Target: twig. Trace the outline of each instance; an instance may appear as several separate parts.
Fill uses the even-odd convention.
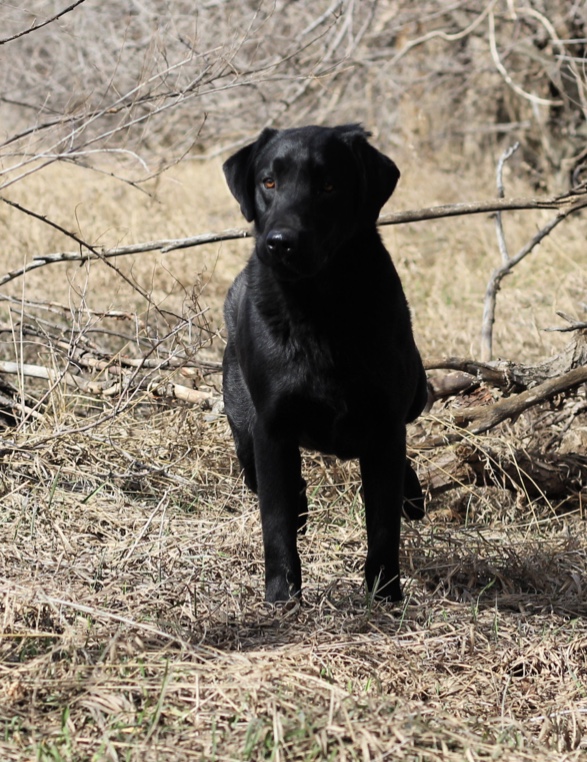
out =
[[[86,0],[78,0],[60,12],[41,23],[35,24],[27,29],[7,38],[0,39],[0,46],[26,35],[43,27],[51,23],[73,10],[78,6],[82,4]]]
[[[478,17],[468,26],[460,31],[455,33],[448,33],[441,29],[432,31],[416,39],[407,42],[402,49],[391,58],[390,66],[393,66],[412,49],[417,46],[421,45],[437,37],[450,42],[459,40],[471,34],[476,28],[492,10],[498,0],[492,0]],[[380,52],[372,58],[380,58],[389,56],[387,52]]]
[[[1,201],[23,213],[34,218],[55,229],[76,242],[80,247],[85,248],[92,252],[95,256],[99,256],[98,252],[93,249],[93,247],[80,238],[75,234],[47,217],[4,197],[0,195],[0,201]]]
[[[561,311],[557,311],[556,314],[563,319],[569,324],[568,326],[554,327],[549,327],[544,329],[545,331],[554,332],[569,332],[579,330],[583,330],[587,329],[587,322],[581,321],[577,321],[572,317]]]
[[[299,39],[303,39],[312,32],[326,20],[334,16],[337,11],[342,4],[343,0],[335,0],[322,15],[313,20],[299,35]]]
[[[510,273],[517,264],[523,259],[561,222],[567,217],[570,212],[561,208],[556,217],[539,230],[537,234],[512,258],[508,258],[506,262],[500,267],[495,269],[492,273],[486,288],[482,325],[481,350],[481,360],[486,363],[492,359],[492,352],[493,325],[495,321],[496,298],[503,278]]]
[[[505,196],[505,190],[503,182],[503,168],[507,160],[518,150],[521,143],[517,142],[506,150],[500,158],[497,165],[496,178],[497,182],[498,198],[502,200]],[[509,259],[502,221],[502,212],[497,212],[495,216],[496,229],[499,247],[502,258],[502,264],[508,263]]]
[[[109,611],[48,595],[40,589],[36,589],[13,583],[5,583],[2,588],[2,592],[19,594],[25,596],[29,602],[33,592],[34,600],[42,604],[49,605],[55,608],[60,607],[67,608],[90,616],[97,620],[106,620],[115,621],[142,632],[174,642],[184,649],[194,651],[194,646],[175,634],[162,630],[151,625],[122,616]]]
[[[563,106],[563,101],[559,99],[545,99],[528,92],[515,83],[500,59],[496,44],[495,33],[495,22],[492,9],[489,14],[489,36],[490,50],[496,69],[511,89],[525,99],[537,105],[556,106]]]
[[[493,344],[493,327],[495,319],[496,300],[499,284],[495,284],[494,288],[487,288],[484,304],[481,337],[481,360],[486,361],[491,360]],[[497,164],[496,175],[498,198],[503,199],[505,195],[503,180],[503,168],[506,161],[518,150],[520,143],[516,142],[513,146],[504,151]],[[507,266],[510,260],[505,237],[501,212],[497,212],[495,216],[496,234],[503,267]]]

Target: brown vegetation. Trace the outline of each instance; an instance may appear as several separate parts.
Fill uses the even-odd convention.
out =
[[[515,138],[522,146],[500,169],[506,198],[553,198],[574,185],[580,199],[585,131],[585,11],[581,3],[455,2],[381,2],[253,3],[237,0],[192,5],[40,2],[2,12],[2,164],[0,168],[0,275],[29,268],[33,258],[70,252],[85,259],[41,266],[2,282],[0,325],[0,757],[4,760],[374,759],[439,760],[580,760],[587,750],[587,547],[585,525],[587,458],[585,213],[576,209],[512,268],[506,265],[555,219],[560,206],[503,212],[501,226],[488,214],[406,223],[411,209],[497,198],[495,167]],[[231,238],[187,249],[144,245],[230,229],[241,224],[215,156],[265,125],[361,119],[404,171],[392,208],[406,210],[402,224],[381,226],[412,304],[414,325],[437,397],[431,411],[410,428],[410,449],[431,496],[425,521],[404,525],[402,561],[406,599],[399,607],[367,601],[361,584],[365,540],[356,465],[305,454],[311,517],[301,548],[306,579],[303,605],[270,610],[262,605],[262,546],[255,499],[243,488],[221,405],[222,299],[251,244]],[[492,270],[509,269],[497,295],[489,357],[481,358],[482,311]],[[102,252],[132,245],[142,252],[106,259]]]

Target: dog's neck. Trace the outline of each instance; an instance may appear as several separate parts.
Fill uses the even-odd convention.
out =
[[[309,321],[319,324],[330,324],[335,320],[346,322],[357,311],[368,312],[372,294],[379,289],[383,282],[391,279],[399,284],[397,273],[375,227],[352,238],[320,271],[309,277],[287,279],[277,276],[270,266],[260,261],[254,253],[249,270],[249,278],[253,281],[253,286],[250,290],[258,310],[271,321],[292,323]],[[258,283],[261,287],[257,288],[254,283]]]

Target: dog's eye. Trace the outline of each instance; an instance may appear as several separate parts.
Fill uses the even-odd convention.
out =
[[[325,193],[331,193],[334,189],[334,184],[328,181],[324,181],[323,185],[322,186],[322,191]]]
[[[275,180],[271,177],[267,177],[262,180],[263,185],[266,189],[271,190],[275,189],[276,185],[276,184]]]

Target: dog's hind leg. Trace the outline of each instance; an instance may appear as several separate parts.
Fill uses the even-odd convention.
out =
[[[420,520],[425,517],[424,497],[419,479],[411,465],[406,460],[406,465],[404,479],[404,498],[403,511],[405,516],[411,520]]]
[[[301,534],[305,534],[306,530],[308,511],[308,504],[306,492],[306,481],[302,477],[300,480],[300,487],[298,509],[298,530]]]
[[[360,465],[363,487],[368,543],[368,551],[365,566],[365,574],[368,591],[378,598],[397,601],[402,599],[399,575],[399,551],[401,518],[404,495],[405,460],[406,456],[405,431],[399,428],[394,432],[387,428],[388,437],[381,437],[360,455]]]
[[[259,492],[258,491],[256,469],[255,464],[253,439],[252,435],[245,431],[236,429],[232,423],[229,416],[229,421],[233,434],[237,456],[243,471],[244,480],[247,487],[255,493]]]

